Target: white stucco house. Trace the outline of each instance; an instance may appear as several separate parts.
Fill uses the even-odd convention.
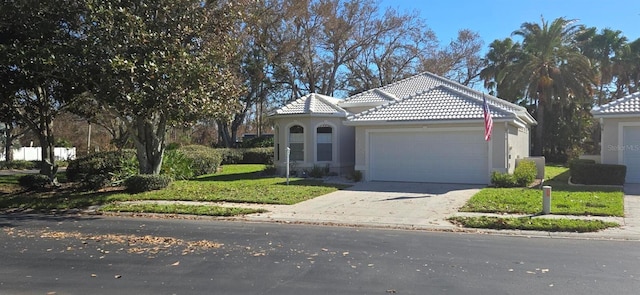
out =
[[[625,183],[640,183],[640,91],[623,97],[609,103],[593,109],[592,113],[594,117],[599,119],[601,127],[601,145],[600,162],[604,164],[617,164],[626,165],[627,169]]]
[[[290,148],[291,169],[297,170],[310,169],[315,166],[328,167],[333,172],[344,174],[357,170],[361,171],[365,181],[392,181],[489,184],[491,171],[513,172],[516,160],[529,156],[530,128],[537,123],[524,108],[495,97],[486,95],[494,126],[491,139],[484,141],[483,93],[431,73],[422,73],[383,87],[369,90],[344,99],[339,99],[317,94],[306,95],[269,114],[275,128],[274,142],[275,146],[274,162],[280,174],[286,170],[286,147]]]

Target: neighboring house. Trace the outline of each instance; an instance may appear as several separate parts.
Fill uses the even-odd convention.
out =
[[[592,111],[593,116],[599,119],[601,128],[601,145],[600,162],[604,164],[621,164],[627,166],[626,183],[640,183],[640,91],[636,93],[626,96],[599,107],[594,108]]]
[[[396,181],[488,184],[492,171],[513,172],[516,160],[529,156],[530,127],[536,123],[524,108],[492,96],[486,95],[487,100],[494,124],[491,140],[484,140],[483,93],[430,73],[423,73],[386,86],[366,91],[342,100],[318,94],[309,94],[269,114],[275,125],[275,165],[281,174],[286,168],[286,148],[290,147],[291,170],[311,170],[314,166],[327,167],[333,172],[345,174],[359,169],[366,181]]]

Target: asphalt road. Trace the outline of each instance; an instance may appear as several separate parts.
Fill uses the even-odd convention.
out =
[[[202,220],[179,220],[116,218],[57,218],[38,216],[0,216],[0,294],[637,294],[640,289],[640,244],[632,242],[513,237],[490,235],[366,229],[276,224],[264,224]]]

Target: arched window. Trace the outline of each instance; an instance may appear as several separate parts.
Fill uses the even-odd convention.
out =
[[[328,125],[323,125],[316,128],[317,138],[316,143],[317,145],[316,150],[317,156],[316,154],[317,161],[333,161],[333,128]]]
[[[304,128],[299,125],[295,125],[289,128],[289,137],[290,159],[292,161],[304,161]]]

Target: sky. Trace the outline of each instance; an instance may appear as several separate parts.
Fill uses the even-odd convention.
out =
[[[640,0],[456,0],[380,0],[380,8],[394,8],[401,12],[411,12],[415,10],[435,33],[441,45],[445,45],[457,37],[457,32],[461,29],[470,29],[478,33],[484,42],[484,52],[486,52],[490,43],[495,40],[510,37],[512,32],[520,28],[521,24],[525,22],[541,23],[541,17],[550,22],[559,17],[578,20],[578,23],[590,27],[595,27],[599,30],[606,28],[622,31],[622,35],[633,41],[640,38]]]

